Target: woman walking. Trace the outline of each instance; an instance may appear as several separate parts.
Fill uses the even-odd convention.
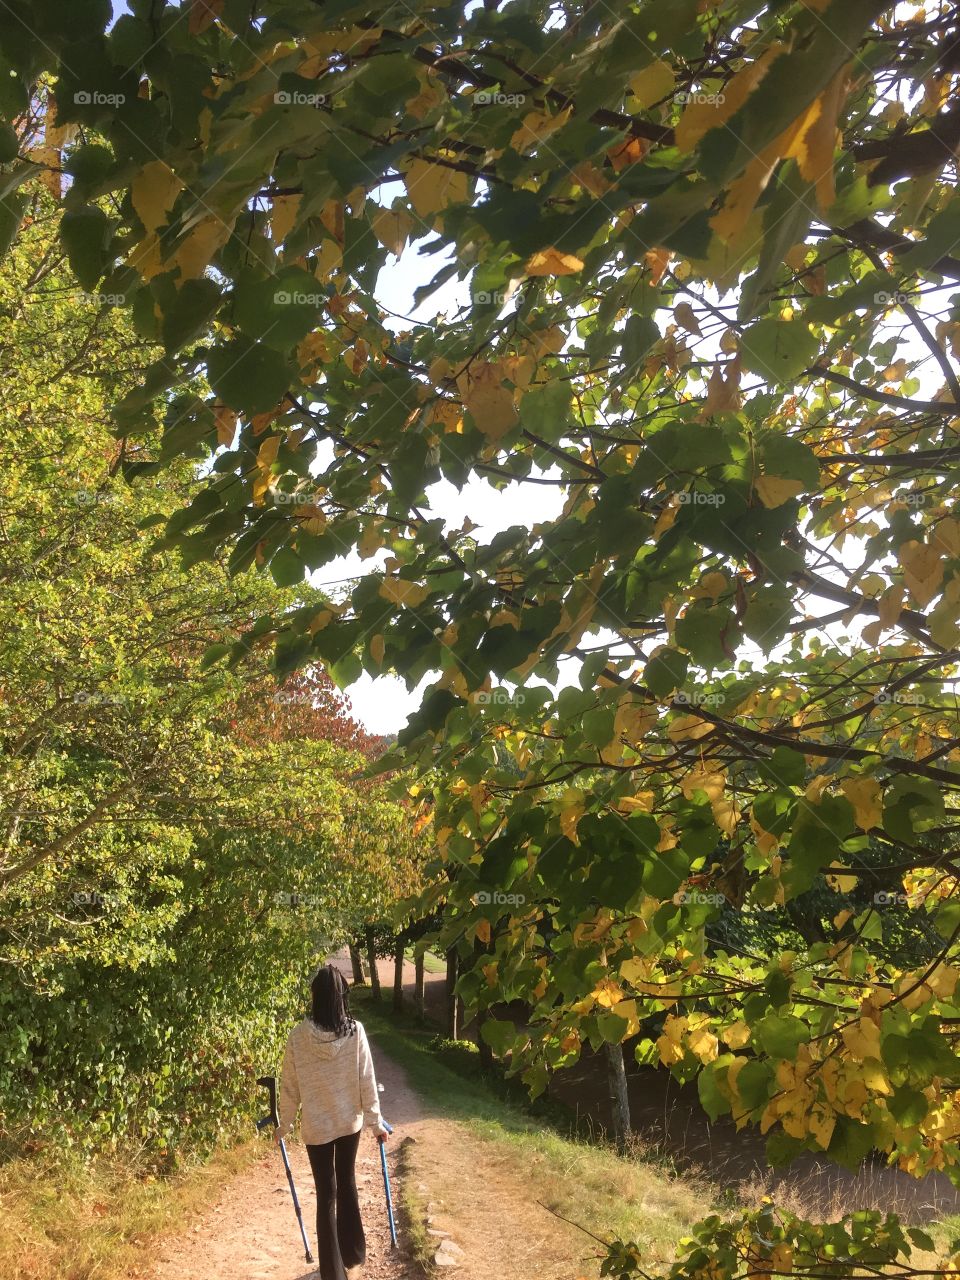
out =
[[[298,1111],[302,1106],[301,1129],[316,1185],[319,1274],[322,1280],[356,1280],[367,1255],[354,1168],[363,1124],[374,1129],[379,1140],[387,1134],[380,1113],[378,1092],[368,1040],[363,1026],[349,1014],[349,987],[340,971],[328,963],[319,969],[311,983],[311,1014],[293,1029],[287,1040],[282,1069],[277,1141],[292,1131]]]

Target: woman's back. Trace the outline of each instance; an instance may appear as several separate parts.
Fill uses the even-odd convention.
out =
[[[283,1131],[292,1126],[298,1105],[302,1106],[301,1128],[304,1141],[309,1144],[321,1144],[360,1130],[365,1122],[373,1128],[380,1123],[379,1101],[368,1041],[362,1024],[355,1022],[345,1036],[323,1029],[309,1017],[294,1027],[288,1038],[281,1079],[280,1116]]]

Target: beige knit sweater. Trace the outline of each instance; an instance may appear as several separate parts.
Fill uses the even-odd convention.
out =
[[[282,1066],[279,1111],[281,1133],[285,1135],[293,1130],[298,1108],[302,1107],[301,1130],[303,1141],[308,1144],[322,1144],[359,1131],[365,1122],[370,1127],[379,1128],[382,1124],[377,1085],[368,1041],[363,1025],[357,1022],[351,1035],[338,1038],[335,1033],[322,1030],[308,1018],[295,1026],[288,1037]]]

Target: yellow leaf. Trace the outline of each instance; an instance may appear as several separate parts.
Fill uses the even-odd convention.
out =
[[[380,585],[379,592],[380,597],[394,604],[405,607],[414,608],[421,604],[431,592],[428,587],[411,581],[388,575]]]
[[[179,246],[174,255],[173,262],[179,267],[181,279],[188,279],[200,277],[210,263],[216,252],[227,241],[232,229],[219,217],[208,215],[199,221]]]
[[[953,996],[960,974],[956,968],[939,962],[925,980],[937,997],[941,999],[949,999]]]
[[[214,413],[218,443],[222,445],[230,445],[234,439],[238,417],[235,411],[221,404],[215,404]]]
[[[766,73],[770,65],[783,49],[781,43],[775,43],[757,59],[738,72],[720,92],[688,93],[688,101],[675,129],[675,141],[679,151],[686,152],[693,150],[708,131],[723,124],[737,112]]]
[[[762,474],[754,480],[754,488],[761,500],[763,506],[769,509],[777,508],[789,500],[798,496],[804,491],[805,486],[801,481]]]
[[[659,60],[649,64],[631,77],[628,84],[637,107],[644,110],[650,107],[673,92],[675,80],[672,66],[665,61]]]
[[[300,527],[306,532],[312,535],[318,535],[326,528],[327,518],[321,507],[314,503],[306,503],[295,507],[293,513],[301,522]]]
[[[533,254],[526,264],[524,270],[528,276],[541,277],[550,275],[561,276],[572,274],[580,271],[584,265],[583,261],[574,255],[560,252],[555,248],[551,247]]]
[[[561,799],[560,825],[564,836],[575,844],[579,843],[577,832],[577,826],[584,813],[584,797],[583,792],[576,788],[568,788],[564,793]]]
[[[831,864],[826,873],[825,878],[830,887],[836,891],[842,893],[848,893],[854,890],[858,882],[858,877],[855,875],[834,873],[833,869],[836,864]]]
[[[156,233],[149,233],[145,238],[134,246],[129,253],[126,260],[126,264],[137,270],[144,280],[149,280],[165,269],[161,254],[161,246],[159,238]]]
[[[680,716],[672,722],[667,731],[667,736],[673,741],[697,740],[704,737],[713,732],[716,726],[696,715]]]
[[[633,745],[640,743],[651,729],[658,723],[658,711],[655,705],[638,702],[627,693],[620,702],[615,715],[614,728],[615,738],[625,737],[628,742]]]
[[[623,992],[619,985],[611,979],[605,978],[600,981],[593,990],[592,995],[598,1005],[610,1009],[624,1000]]]
[[[921,607],[925,607],[939,592],[943,577],[943,564],[936,550],[918,541],[912,540],[901,544],[899,551],[899,561],[904,570],[904,579],[912,597]]]
[[[627,1021],[628,1025],[624,1038],[636,1035],[640,1030],[640,1024],[636,999],[623,999],[613,1005],[611,1012],[617,1016]]]
[[[706,420],[718,413],[737,411],[740,407],[739,378],[739,362],[733,361],[727,367],[726,377],[724,368],[718,361],[715,365],[707,386],[707,396],[701,414],[701,419]]]
[[[427,218],[451,205],[464,202],[467,198],[469,190],[469,178],[466,173],[421,159],[416,159],[410,164],[405,177],[406,188],[413,207],[422,218]]]
[[[477,922],[475,930],[475,937],[480,941],[484,943],[489,943],[491,938],[491,925],[489,920],[482,919]]]
[[[702,1062],[707,1063],[715,1060],[718,1055],[718,1037],[710,1031],[708,1027],[704,1026],[690,1032],[688,1039],[688,1044],[691,1050]]]
[[[370,217],[374,232],[381,244],[397,257],[401,254],[406,244],[414,221],[405,210],[393,210],[379,207]]]
[[[541,142],[564,125],[570,117],[572,106],[567,106],[555,115],[535,110],[528,113],[523,119],[521,126],[512,135],[510,144],[513,149],[521,153]]]
[[[132,179],[130,195],[134,210],[148,233],[155,231],[166,222],[167,215],[184,185],[167,164],[159,159],[150,162]]]
[[[334,239],[324,238],[321,243],[314,272],[318,279],[325,280],[332,274],[339,270],[342,265],[343,250],[340,244]]]
[[[750,1029],[744,1021],[739,1021],[724,1029],[721,1033],[722,1039],[730,1048],[735,1050],[744,1046],[750,1041],[751,1036]]]
[[[692,306],[689,302],[683,301],[676,305],[673,311],[673,315],[678,325],[688,332],[698,336],[702,336],[698,321]]]
[[[867,831],[882,824],[882,801],[880,784],[873,779],[866,777],[850,777],[841,781],[841,791],[854,808],[856,825],[862,830]]]
[[[820,1104],[812,1108],[809,1115],[809,1128],[811,1135],[815,1138],[821,1149],[829,1147],[833,1134],[836,1122],[836,1114],[825,1106]],[[778,1246],[779,1249],[787,1246]]]
[[[862,1062],[868,1059],[880,1059],[880,1027],[869,1018],[860,1018],[857,1023],[843,1028],[842,1038],[851,1056],[855,1061]]]
[[[275,246],[281,245],[295,224],[302,196],[298,194],[273,197],[270,218],[271,237]]]
[[[377,666],[381,666],[383,662],[385,649],[385,641],[383,635],[377,634],[371,637],[369,644],[370,653]]]
[[[847,92],[849,70],[845,66],[833,78],[823,92],[808,109],[794,138],[784,153],[784,158],[796,158],[802,177],[815,185],[817,198],[821,208],[826,208],[833,203],[836,197],[834,181],[834,154],[838,140],[838,116]]]
[[[505,371],[501,362],[474,361],[457,377],[457,385],[464,403],[480,432],[494,441],[498,440],[518,422],[518,415],[512,390],[503,383]]]

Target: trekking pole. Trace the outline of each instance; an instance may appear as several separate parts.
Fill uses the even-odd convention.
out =
[[[392,1248],[397,1248],[397,1235],[394,1216],[391,1191],[385,1149],[385,1139],[383,1135],[378,1135],[378,1142],[380,1150],[381,1163],[385,1192]],[[380,1120],[388,1134],[392,1134],[393,1128],[384,1120]]]
[[[300,1204],[297,1195],[291,1167],[283,1138],[281,1136],[279,1145],[305,1251],[305,1261],[311,1264],[314,1260],[310,1248],[305,1228]],[[277,1096],[276,1079],[272,1076],[265,1076],[257,1079],[257,1084],[269,1090],[270,1113],[255,1123],[258,1132],[270,1124],[276,1129],[280,1128],[277,1106]]]

